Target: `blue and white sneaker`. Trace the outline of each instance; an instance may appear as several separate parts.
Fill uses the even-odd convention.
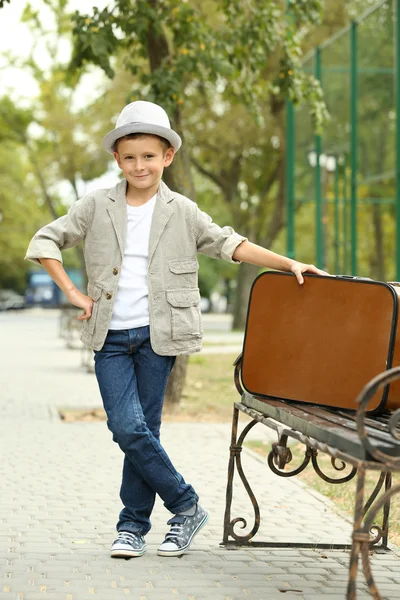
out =
[[[133,533],[126,531],[119,531],[117,539],[113,543],[110,554],[114,558],[129,558],[142,556],[146,551],[147,547],[144,539],[142,535],[138,533]]]
[[[170,530],[167,534],[164,541],[158,549],[158,556],[180,556],[188,550],[194,537],[206,523],[208,520],[208,513],[197,504],[195,512],[192,516],[184,514],[177,514],[169,520],[167,524],[172,526]]]

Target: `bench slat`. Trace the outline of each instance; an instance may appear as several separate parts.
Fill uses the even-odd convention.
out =
[[[362,460],[370,460],[358,436],[355,426],[354,419],[346,419],[342,413],[335,418],[328,411],[315,406],[288,404],[280,400],[263,398],[246,393],[242,395],[242,403],[246,406],[254,409],[267,416],[320,442],[336,448],[345,453]],[[374,436],[369,437],[371,444],[391,456],[400,456],[400,443],[396,442],[391,436],[382,435],[383,431],[373,431],[373,427],[369,427]]]
[[[311,408],[310,412],[316,416],[324,418],[329,421],[344,427],[352,431],[357,431],[357,426],[355,417],[351,414],[347,415],[345,413],[335,414],[334,411],[328,411],[318,407],[309,407]],[[367,417],[365,420],[367,434],[370,440],[375,439],[377,440],[377,444],[382,441],[389,445],[396,444],[393,439],[386,426],[386,428],[380,423],[374,423],[373,419]],[[400,454],[400,443],[398,444]]]

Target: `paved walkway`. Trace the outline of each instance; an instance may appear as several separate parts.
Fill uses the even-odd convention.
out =
[[[1,600],[77,600],[90,599],[109,600],[131,598],[137,600],[235,600],[241,598],[254,600],[344,598],[347,578],[348,554],[341,551],[278,549],[251,549],[227,550],[219,546],[221,540],[229,440],[229,424],[163,424],[162,440],[177,466],[197,489],[203,504],[211,513],[210,522],[197,537],[192,549],[181,558],[160,558],[155,551],[163,537],[169,515],[159,500],[156,504],[152,530],[147,538],[149,549],[144,557],[128,561],[111,559],[108,551],[114,536],[114,525],[121,505],[118,495],[121,466],[121,453],[104,423],[63,423],[57,419],[57,408],[64,406],[99,406],[100,399],[95,378],[80,367],[80,351],[66,350],[58,335],[58,319],[53,311],[0,314],[1,347],[0,352],[1,479],[0,512],[0,530]],[[335,542],[349,541],[351,525],[333,512],[330,502],[296,482],[276,478],[252,452],[244,451],[243,462],[262,509],[261,539],[286,541]],[[399,598],[400,581],[399,558],[396,554],[376,555],[372,561],[375,577],[386,599]],[[250,502],[239,484],[235,489],[234,516],[246,516],[252,525]],[[358,598],[369,598],[361,572]]]

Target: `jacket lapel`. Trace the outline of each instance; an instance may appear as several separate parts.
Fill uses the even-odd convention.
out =
[[[124,179],[108,192],[108,198],[112,201],[108,207],[107,210],[113,225],[117,238],[122,258],[124,255],[126,241],[127,221],[126,196],[126,180]],[[150,263],[161,236],[168,221],[174,212],[168,203],[174,198],[174,194],[161,180],[158,192],[151,225],[149,245],[149,263]]]
[[[149,264],[150,264],[159,241],[167,223],[173,213],[172,209],[169,205],[174,196],[174,195],[165,184],[161,180],[158,192],[151,225],[149,247]]]
[[[108,197],[112,201],[108,207],[107,210],[113,225],[118,242],[122,258],[123,258],[125,249],[127,224],[126,192],[126,180],[124,179],[108,192]]]

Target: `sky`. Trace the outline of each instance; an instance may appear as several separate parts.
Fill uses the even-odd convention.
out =
[[[0,95],[12,93],[18,101],[19,106],[30,103],[37,92],[37,86],[28,72],[9,67],[9,60],[3,55],[9,52],[18,57],[30,57],[33,47],[33,38],[27,26],[21,22],[21,16],[25,7],[29,2],[26,0],[11,0],[10,4],[6,3],[0,11]],[[87,193],[97,188],[110,186],[116,183],[116,169],[111,169],[104,176],[87,184],[82,184],[79,190],[81,194]],[[71,11],[90,12],[94,4],[100,9],[109,4],[109,0],[70,0],[69,5]],[[40,9],[40,18],[45,27],[51,29],[52,25],[51,11],[45,6],[41,0],[30,0],[31,6],[35,9]],[[44,45],[39,45],[35,52],[35,58],[41,66],[46,67],[48,60]],[[59,58],[68,60],[70,50],[68,46],[59,45]],[[87,79],[86,86],[88,96],[93,88]],[[84,103],[85,100],[84,89],[79,95]],[[94,77],[103,77],[98,71]]]
[[[21,98],[34,96],[36,92],[36,87],[32,79],[28,74],[8,67],[8,61],[4,53],[11,52],[14,56],[29,57],[33,49],[33,38],[26,24],[21,22],[21,16],[26,5],[30,4],[33,8],[40,11],[41,21],[45,27],[51,30],[53,22],[51,12],[40,0],[12,0],[0,10],[0,93],[12,90]],[[69,5],[70,11],[90,12],[94,4],[100,9],[110,3],[106,0],[70,0]],[[48,62],[43,40],[36,49],[34,56],[41,66],[46,66]],[[59,44],[59,57],[67,59],[69,55],[69,49],[68,45]]]

